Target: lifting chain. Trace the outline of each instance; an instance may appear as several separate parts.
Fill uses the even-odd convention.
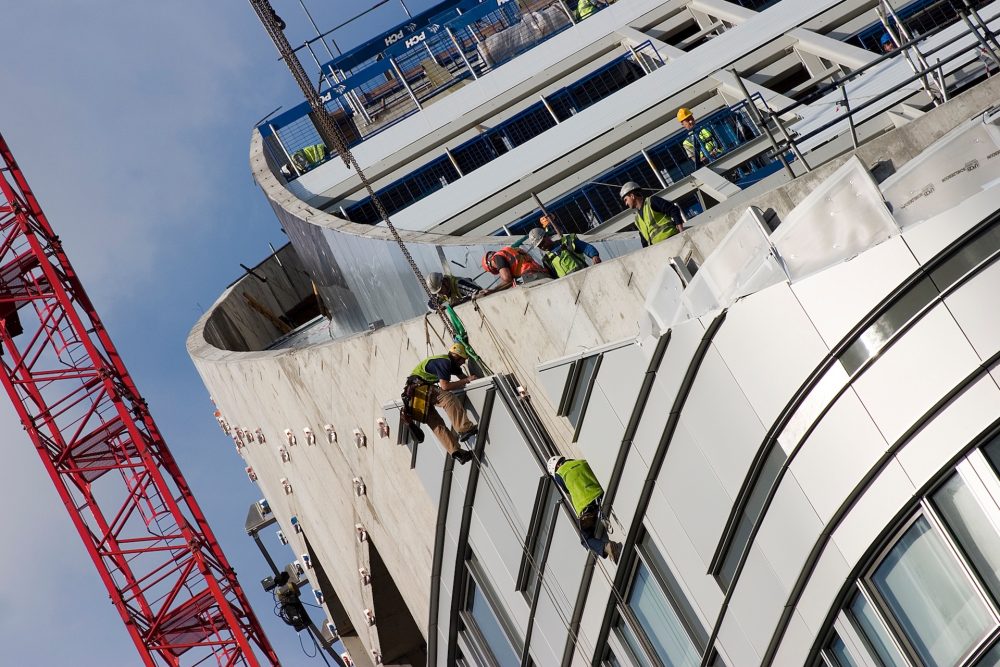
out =
[[[268,0],[248,0],[256,13],[309,103],[312,110],[312,118],[319,134],[328,148],[333,147],[346,165],[357,173],[379,215],[384,222],[422,288],[430,300],[432,296],[423,275],[389,217],[389,215],[347,144],[347,140],[341,129],[328,113],[321,97],[311,83],[298,58],[284,34],[284,23],[274,10]],[[436,310],[442,322],[452,335],[456,336],[457,332],[448,317],[438,308]]]

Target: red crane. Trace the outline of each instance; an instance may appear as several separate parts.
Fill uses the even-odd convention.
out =
[[[0,139],[0,379],[79,533],[145,665],[259,665],[257,650],[272,666],[279,663],[230,566],[79,279],[4,140]]]

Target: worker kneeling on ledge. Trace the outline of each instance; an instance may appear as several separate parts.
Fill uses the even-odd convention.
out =
[[[601,259],[597,250],[594,246],[581,240],[574,234],[563,234],[557,240],[547,235],[545,230],[541,228],[534,228],[529,233],[525,245],[537,247],[542,254],[543,264],[553,277],[561,278],[588,266],[586,259],[590,258],[594,264],[600,263]]]
[[[403,394],[403,412],[406,419],[427,424],[452,458],[463,465],[472,459],[472,452],[461,448],[460,443],[467,443],[476,435],[477,427],[468,417],[461,400],[453,394],[452,390],[463,388],[476,379],[475,375],[465,373],[461,365],[468,359],[468,352],[462,343],[454,343],[447,354],[428,357],[418,364],[407,379]],[[457,436],[444,422],[436,410],[437,406],[445,411],[451,423],[458,432]],[[459,378],[453,381],[452,376]]]
[[[497,286],[480,292],[481,297],[510,287],[515,285],[550,280],[549,273],[526,252],[518,248],[507,246],[498,251],[489,251],[485,253],[482,262],[483,269],[488,273],[499,276],[500,281]]]
[[[567,459],[559,455],[549,458],[547,465],[548,472],[569,498],[577,516],[584,544],[601,558],[610,557],[613,563],[617,563],[621,552],[622,544],[611,540],[605,535],[599,538],[596,536],[600,515],[600,508],[604,493],[603,489],[586,460],[580,459]]]

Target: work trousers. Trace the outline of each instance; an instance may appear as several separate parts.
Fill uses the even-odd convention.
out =
[[[600,557],[605,557],[605,546],[609,542],[609,538],[606,534],[599,538],[596,535],[599,522],[599,505],[602,498],[598,498],[585,508],[581,513],[579,518],[579,522],[584,544]]]
[[[447,416],[455,430],[459,433],[465,433],[473,429],[475,425],[470,421],[461,400],[452,393],[436,386],[431,390],[431,403],[434,408],[441,408]],[[428,414],[426,423],[449,454],[459,450],[459,442],[455,431],[448,427],[435,409],[430,409]]]

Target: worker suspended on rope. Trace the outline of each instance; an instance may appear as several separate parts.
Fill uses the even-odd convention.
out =
[[[597,538],[597,529],[601,522],[601,503],[604,494],[604,490],[586,460],[580,459],[568,459],[557,455],[548,459],[547,470],[559,487],[569,498],[577,517],[583,543],[601,558],[611,557],[612,562],[617,563],[621,552],[621,543],[610,540],[606,534]]]
[[[431,295],[427,303],[429,310],[434,311],[446,304],[453,306],[463,303],[476,295],[481,289],[479,285],[467,278],[451,276],[446,276],[439,272],[433,272],[427,275],[426,285]]]
[[[499,276],[500,282],[495,287],[481,291],[479,296],[484,296],[513,286],[549,280],[551,279],[547,271],[533,259],[526,251],[511,246],[507,246],[498,251],[489,251],[485,253],[482,262],[483,269],[491,274]]]
[[[407,379],[402,396],[404,421],[423,423],[428,425],[447,452],[461,465],[472,459],[472,452],[461,448],[460,443],[468,443],[477,434],[477,425],[470,421],[462,401],[451,392],[464,387],[477,378],[474,374],[466,374],[461,365],[470,357],[463,343],[454,343],[446,354],[428,357],[418,364]],[[447,426],[436,410],[439,406],[445,412],[458,435]],[[452,375],[459,379],[452,380]]]
[[[286,571],[282,571],[274,577],[275,586],[274,595],[279,606],[279,615],[286,624],[292,626],[297,632],[305,629],[309,623],[309,618],[306,610],[300,599],[300,594],[298,585],[290,580],[290,576]]]

